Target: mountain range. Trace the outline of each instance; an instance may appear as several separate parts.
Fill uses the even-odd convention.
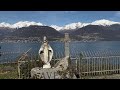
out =
[[[44,37],[42,36],[46,36],[51,40],[56,40],[64,37],[64,33],[69,33],[72,40],[82,40],[86,41],[91,40],[108,40],[106,41],[115,40],[120,40],[120,22],[116,22],[103,19],[101,20],[97,20],[93,22],[89,23],[80,23],[82,22],[73,23],[66,25],[62,27],[56,25],[52,25],[48,26],[41,23],[25,21],[21,21],[17,23],[13,24],[5,23],[6,22],[0,23],[0,40],[9,39],[13,39],[17,38],[17,39],[21,38],[25,38],[38,37],[41,39]]]
[[[20,40],[29,39],[27,38],[31,39],[35,38],[34,39],[36,38],[42,40],[44,36],[48,36],[46,37],[50,40],[52,40],[63,37],[63,34],[60,33],[53,28],[48,26],[41,26],[35,25],[31,25],[27,27],[17,28],[6,28],[8,27],[4,28],[0,28],[0,38],[1,40],[5,39],[14,40]]]

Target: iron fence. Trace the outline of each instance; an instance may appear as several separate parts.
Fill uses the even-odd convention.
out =
[[[96,76],[104,75],[119,74],[120,74],[120,57],[119,53],[117,53],[119,51],[103,51],[105,52],[99,51],[98,52],[92,51],[94,52],[90,51],[86,51],[88,52],[82,51],[84,52],[80,51],[82,52],[77,52],[72,55],[70,54],[71,65],[73,70],[75,71],[79,74],[80,78]],[[0,60],[0,67],[1,65],[0,69],[1,73],[4,72],[16,71],[15,74],[16,74],[16,78],[18,78],[19,74],[18,76],[18,62],[17,60],[21,57],[19,56],[23,55],[22,53],[14,52],[4,52],[6,53],[1,53],[1,55],[3,54],[8,57],[1,59]],[[42,67],[42,63],[39,56],[35,54],[31,53],[29,53],[27,57],[26,59],[25,57],[26,61],[20,61],[22,64],[22,62],[28,67],[23,66],[27,71],[21,72],[24,73],[24,78],[26,78],[25,73],[30,71],[31,68],[38,67]],[[58,60],[61,60],[64,56],[65,55],[61,52],[54,52],[54,55],[51,62],[51,65],[54,66]],[[17,58],[11,58],[11,55],[9,57],[9,54],[15,55],[18,54],[19,54],[19,55],[15,57]],[[116,54],[112,55],[111,52],[116,52]],[[31,76],[27,76],[28,79]],[[28,75],[27,73],[26,75]]]
[[[88,76],[104,75],[115,74],[119,74],[120,72],[120,56],[107,56],[105,57],[86,57],[81,59],[78,57],[76,62],[76,66],[77,70],[80,74],[81,77]]]

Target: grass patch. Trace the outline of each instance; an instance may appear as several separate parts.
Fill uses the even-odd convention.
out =
[[[0,79],[17,79],[18,77],[17,68],[17,64],[8,63],[6,64],[0,64]]]
[[[5,71],[7,72],[0,73],[0,79],[18,79],[17,71]]]

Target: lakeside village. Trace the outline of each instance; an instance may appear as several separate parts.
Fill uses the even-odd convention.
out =
[[[3,42],[12,43],[16,43],[21,42],[25,43],[32,42],[37,42],[35,43],[40,42],[42,42],[43,39],[40,37],[30,37],[26,38],[20,37],[6,37],[2,39],[0,39],[1,44]],[[81,36],[83,38],[81,39],[69,38],[72,40],[70,41],[83,42],[90,42],[101,41],[102,39],[103,38],[95,37],[94,38],[89,36],[83,36],[85,37]],[[56,42],[56,41],[63,42],[64,41],[64,37],[62,38],[49,38],[49,41]]]

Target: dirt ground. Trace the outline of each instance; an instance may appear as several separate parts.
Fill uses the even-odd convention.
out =
[[[120,74],[112,74],[114,75],[110,75],[98,76],[88,77],[84,79],[120,79]]]

